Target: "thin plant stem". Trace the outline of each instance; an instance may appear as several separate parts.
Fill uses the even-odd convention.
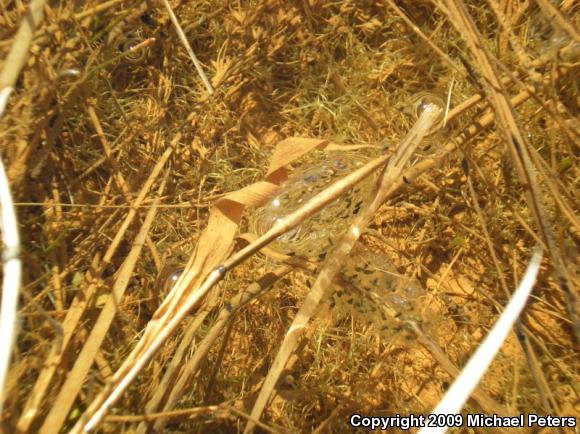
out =
[[[185,34],[175,14],[168,1],[169,0],[162,0],[169,14],[171,20],[174,26],[179,37],[192,61],[203,83],[206,88],[209,95],[213,95],[214,90],[205,73],[201,65],[189,43]]]
[[[17,330],[17,310],[21,281],[21,272],[22,266],[20,256],[20,241],[17,220],[12,201],[12,197],[3,163],[0,158],[0,217],[3,245],[3,270],[2,303],[0,310],[0,336],[4,344],[0,347],[0,413],[1,415],[4,399],[4,391],[12,352],[12,348],[16,338]]]

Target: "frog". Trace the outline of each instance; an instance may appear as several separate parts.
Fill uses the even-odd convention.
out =
[[[285,216],[295,210],[335,181],[364,165],[369,160],[365,154],[352,152],[347,153],[340,151],[334,152],[314,151],[290,176],[287,181],[282,184],[280,192],[264,206],[256,210],[249,218],[250,230],[260,236],[265,233]],[[337,236],[346,229],[354,217],[360,213],[374,186],[373,178],[369,177],[345,193],[317,214],[290,231],[282,235],[271,244],[270,248],[281,253],[322,260],[333,244]]]
[[[327,303],[334,318],[338,321],[351,318],[359,325],[370,328],[384,337],[390,336],[404,331],[405,323],[409,321],[422,322],[421,313],[421,307],[427,293],[417,280],[399,273],[387,254],[380,252],[374,252],[359,242],[355,247],[352,256],[343,263],[343,268],[328,298]]]
[[[425,292],[417,280],[398,273],[390,258],[385,253],[373,251],[358,241],[326,298],[325,302],[334,318],[339,321],[345,318],[352,318],[358,323],[372,328],[382,335],[391,335],[401,329],[405,320],[417,320]],[[280,192],[264,206],[256,210],[248,216],[250,230],[258,235],[263,235],[286,215],[292,212],[334,182],[365,164],[370,158],[369,153],[346,151],[315,151],[300,163],[281,186]],[[371,176],[352,188],[326,207],[318,214],[308,219],[295,228],[279,237],[269,245],[270,250],[286,255],[299,257],[321,263],[339,238],[364,208],[371,198],[377,180]]]

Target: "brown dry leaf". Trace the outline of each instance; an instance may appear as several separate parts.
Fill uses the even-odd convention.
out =
[[[291,138],[279,142],[274,151],[268,171],[265,178],[270,182],[279,183],[286,179],[286,174],[284,170],[284,167],[303,156],[307,153],[316,148],[322,149],[330,143],[325,140],[306,138]]]
[[[215,202],[215,206],[210,215],[208,225],[200,239],[195,253],[189,262],[183,274],[183,278],[178,281],[172,291],[163,302],[153,317],[154,321],[171,314],[179,305],[179,301],[184,299],[191,288],[199,283],[218,265],[224,260],[231,247],[240,222],[243,211],[246,207],[256,207],[260,206],[278,191],[278,185],[287,178],[285,166],[297,160],[315,148],[322,148],[328,144],[326,140],[307,138],[290,138],[279,142],[272,155],[270,166],[266,175],[266,181],[260,181],[242,189],[231,193]]]

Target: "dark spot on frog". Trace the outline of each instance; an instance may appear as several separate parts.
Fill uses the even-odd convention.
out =
[[[337,158],[332,161],[333,168],[334,166],[336,169],[343,170],[347,168],[347,165],[342,159],[338,158]]]
[[[155,23],[150,14],[146,13],[144,13],[140,18],[143,23],[152,28],[156,27],[155,26]]]

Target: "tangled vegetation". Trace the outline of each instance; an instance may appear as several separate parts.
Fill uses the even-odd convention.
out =
[[[578,337],[578,179],[578,73],[580,50],[578,5],[573,1],[483,0],[464,2],[449,0],[306,0],[170,1],[172,9],[214,92],[209,94],[175,28],[164,1],[112,0],[101,3],[32,0],[44,12],[14,83],[4,82],[16,64],[3,60],[23,39],[18,31],[29,7],[20,0],[4,0],[0,6],[0,87],[15,87],[0,121],[0,149],[15,200],[22,239],[23,283],[19,312],[19,333],[5,390],[2,423],[4,432],[69,432],[137,346],[145,328],[157,320],[174,281],[196,249],[217,199],[265,178],[275,145],[291,137],[315,138],[342,145],[372,145],[389,154],[413,126],[424,98],[440,102],[446,119],[421,143],[399,183],[362,234],[361,242],[371,250],[388,256],[399,273],[416,278],[425,291],[420,330],[407,328],[389,337],[351,318],[336,317],[328,303],[322,303],[281,376],[257,428],[266,432],[349,432],[349,415],[428,414],[494,323],[521,278],[535,245],[546,249],[540,275],[516,335],[512,333],[463,412],[511,415],[531,413],[573,416],[580,415]],[[109,412],[98,429],[104,432],[242,432],[282,341],[315,278],[318,264],[260,253],[240,264],[180,325]],[[238,251],[251,240],[245,213],[232,251]],[[462,10],[472,18],[473,28],[461,19]]]

